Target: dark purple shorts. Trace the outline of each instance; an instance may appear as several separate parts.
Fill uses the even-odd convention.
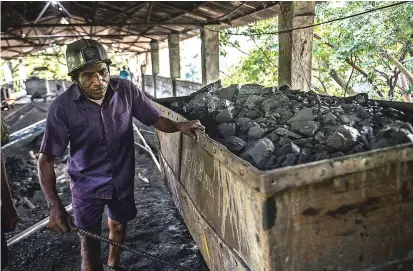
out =
[[[72,195],[72,202],[75,225],[80,228],[94,233],[101,234],[102,222],[102,216],[106,205],[109,218],[122,224],[132,220],[136,217],[137,211],[135,204],[134,198],[133,196],[125,199],[119,200],[115,194],[112,199],[100,199],[83,197]]]

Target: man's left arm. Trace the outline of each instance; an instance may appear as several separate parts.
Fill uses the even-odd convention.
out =
[[[203,130],[205,129],[198,120],[194,120],[185,122],[176,122],[170,119],[161,116],[158,120],[154,125],[155,128],[163,132],[168,133],[172,133],[180,131],[181,132],[186,135],[192,137],[190,138],[196,139],[196,131],[199,130]]]
[[[173,133],[179,131],[193,138],[196,138],[195,130],[204,130],[204,128],[198,120],[196,120],[185,122],[176,122],[170,119],[163,117],[161,112],[141,91],[133,84],[131,84],[133,91],[133,95],[132,112],[133,116],[144,124],[148,126],[152,125],[157,129],[163,132],[168,133]]]

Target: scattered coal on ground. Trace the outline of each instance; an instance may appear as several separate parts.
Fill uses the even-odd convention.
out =
[[[148,154],[136,150],[136,167],[135,200],[138,211],[137,217],[128,224],[126,242],[130,247],[139,249],[193,270],[208,270],[206,265],[181,216],[176,208],[156,167]],[[6,240],[12,237],[40,221],[48,216],[47,205],[39,184],[36,166],[36,159],[42,137],[41,135],[33,139],[23,140],[4,150],[7,172],[13,196],[19,215],[19,220],[16,230],[6,234]],[[57,234],[45,228],[10,247],[10,263],[6,271],[31,271],[80,270],[80,246],[79,239],[76,233],[66,234]],[[124,250],[121,255],[121,265],[127,270],[176,270],[141,256]],[[66,168],[67,154],[57,158],[55,168],[57,179],[57,191],[64,205],[68,205],[71,201],[69,179]],[[102,244],[102,263],[108,258],[108,244]],[[103,236],[108,237],[107,217],[106,212],[103,219]],[[37,120],[38,116],[27,116]],[[149,183],[142,181],[142,179],[148,179]]]
[[[359,94],[355,96],[342,98],[338,97],[318,95],[312,91],[304,92],[292,89],[288,86],[274,87],[264,87],[256,84],[232,85],[223,89],[219,80],[192,94],[188,99],[181,99],[164,105],[190,119],[199,119],[206,128],[207,135],[226,146],[230,151],[262,170],[266,170],[348,155],[375,149],[413,142],[413,116],[408,113],[384,106],[377,101],[370,100],[366,94]]]

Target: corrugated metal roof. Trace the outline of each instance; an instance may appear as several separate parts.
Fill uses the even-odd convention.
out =
[[[181,40],[195,35],[201,26],[217,25],[220,29],[242,25],[279,15],[279,1],[184,1],[168,2],[146,1],[77,1],[68,2],[48,1],[7,2],[1,1],[1,58],[14,58],[49,47],[53,43],[59,45],[67,44],[81,38],[94,38],[119,50],[140,53],[149,50],[151,39],[162,41],[167,38],[168,34],[181,33]]]

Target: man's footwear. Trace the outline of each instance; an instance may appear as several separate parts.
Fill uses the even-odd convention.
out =
[[[114,266],[109,266],[105,264],[103,264],[103,271],[125,271],[122,267],[118,266],[112,267]]]

